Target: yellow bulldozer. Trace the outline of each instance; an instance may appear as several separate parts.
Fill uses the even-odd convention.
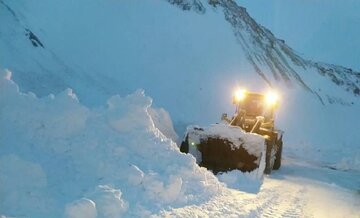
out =
[[[283,142],[283,131],[276,129],[274,124],[275,112],[279,105],[279,101],[278,97],[273,91],[266,94],[255,93],[244,90],[237,90],[233,97],[233,102],[236,107],[234,115],[229,119],[226,113],[221,116],[222,123],[212,125],[208,127],[190,126],[188,127],[180,147],[180,150],[185,153],[191,153],[196,159],[199,165],[207,168],[215,173],[230,171],[236,169],[246,172],[250,172],[259,169],[268,175],[273,170],[279,169],[281,165],[281,161]]]

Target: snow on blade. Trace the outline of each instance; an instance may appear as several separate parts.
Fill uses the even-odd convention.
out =
[[[252,133],[247,133],[241,129],[242,128],[236,126],[222,125],[211,125],[211,126],[208,130],[209,135],[215,135],[221,137],[227,138],[233,142],[235,147],[233,149],[239,148],[240,146],[243,147],[251,154],[259,157],[260,154],[265,151],[265,142],[264,138],[256,134]],[[240,142],[239,139],[243,139]]]
[[[80,104],[74,93],[69,89],[55,96],[51,95],[43,98],[38,98],[32,93],[20,93],[17,85],[13,82],[9,71],[2,71],[0,77],[0,193],[1,199],[0,210],[3,215],[10,216],[49,217],[93,217],[146,216],[167,207],[179,207],[191,203],[202,202],[213,196],[223,192],[223,185],[219,183],[215,176],[206,170],[198,167],[191,156],[180,153],[175,143],[163,135],[155,126],[149,112],[152,101],[141,90],[125,97],[114,96],[109,99],[107,107],[90,109]]]
[[[202,162],[202,153],[193,145],[198,145],[205,141],[209,138],[216,138],[226,140],[230,142],[230,150],[237,150],[241,148],[245,150],[248,154],[253,155],[257,159],[253,162],[260,167],[250,173],[240,175],[239,179],[234,179],[237,181],[241,181],[241,177],[246,177],[247,174],[250,179],[262,179],[265,166],[266,149],[265,138],[257,134],[253,133],[248,133],[243,130],[239,127],[235,126],[231,126],[227,124],[213,124],[208,127],[204,127],[192,126],[187,127],[188,138],[190,143],[189,147],[189,151],[196,159],[198,163]],[[218,177],[220,178],[225,178],[226,172],[223,176]],[[227,183],[227,179],[222,179],[223,182]],[[231,182],[229,186],[236,187],[236,186],[230,185],[235,182]]]
[[[265,142],[264,138],[257,134],[251,133],[247,133],[239,127],[235,126],[230,126],[226,124],[215,124],[210,126],[207,128],[202,128],[201,134],[197,134],[197,132],[192,130],[199,128],[195,126],[190,126],[186,129],[191,135],[191,139],[194,139],[195,144],[199,144],[202,138],[206,138],[212,136],[217,137],[222,139],[226,139],[232,142],[232,149],[236,149],[242,147],[248,151],[250,155],[251,154],[258,157],[265,151]]]

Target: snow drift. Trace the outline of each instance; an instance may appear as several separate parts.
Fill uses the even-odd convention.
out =
[[[140,90],[125,97],[114,96],[109,99],[106,107],[90,109],[80,104],[75,94],[69,88],[56,96],[52,95],[39,99],[33,93],[21,94],[17,85],[13,82],[9,71],[1,71],[0,83],[0,193],[1,199],[0,212],[7,216],[54,217],[97,217],[145,216],[170,207],[179,207],[190,203],[201,202],[224,191],[223,186],[212,173],[197,166],[193,156],[180,153],[175,143],[166,137],[155,126],[150,111],[152,100]]]

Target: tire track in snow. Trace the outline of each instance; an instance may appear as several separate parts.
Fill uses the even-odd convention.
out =
[[[274,180],[277,183],[281,183],[274,186],[270,187],[260,192],[256,198],[252,200],[251,205],[258,205],[254,208],[253,208],[249,214],[250,217],[264,217],[268,218],[279,217],[312,217],[306,215],[306,210],[304,207],[308,204],[300,197],[305,190],[305,188],[296,186],[292,187],[291,185],[283,184],[283,182]],[[251,202],[243,202],[243,204],[247,204]],[[287,185],[289,187],[283,187]]]
[[[175,209],[160,212],[157,216],[162,217],[219,217],[270,218],[287,217],[292,218],[333,217],[351,217],[360,218],[360,214],[358,211],[358,207],[360,200],[359,196],[351,191],[340,187],[317,180],[318,176],[325,174],[324,170],[317,167],[313,173],[314,177],[310,178],[307,172],[307,177],[303,177],[302,171],[298,171],[298,175],[290,174],[283,170],[275,173],[269,176],[265,176],[263,184],[260,190],[257,194],[248,193],[230,189],[225,190],[222,194],[215,197],[208,201]]]

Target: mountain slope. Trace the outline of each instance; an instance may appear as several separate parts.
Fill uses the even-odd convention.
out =
[[[176,5],[183,10],[191,10],[204,16],[210,16],[210,13],[214,13],[214,7],[223,12],[226,20],[232,27],[237,40],[248,61],[252,66],[257,74],[266,81],[267,85],[274,86],[278,83],[290,86],[295,83],[314,94],[324,103],[339,103],[348,104],[352,101],[343,96],[340,96],[330,90],[326,90],[326,81],[330,81],[349,93],[354,96],[360,96],[360,73],[347,68],[328,64],[320,63],[304,59],[297,54],[281,40],[276,39],[270,31],[258,24],[250,17],[245,8],[237,5],[235,1],[210,1],[211,7],[200,1],[169,1],[169,3]],[[3,16],[9,20],[11,16],[15,25],[7,26],[3,27],[3,34],[9,31],[5,28],[19,28],[11,30],[20,38],[20,33],[24,34],[28,40],[33,45],[34,49],[44,49],[48,54],[39,59],[49,58],[45,63],[52,62],[58,67],[52,66],[68,73],[62,72],[62,78],[44,78],[49,83],[60,83],[56,87],[63,83],[69,86],[74,86],[69,79],[61,83],[67,75],[71,74],[72,80],[78,80],[83,81],[82,70],[78,68],[71,67],[74,63],[67,63],[61,58],[57,56],[51,48],[44,48],[40,38],[35,34],[28,25],[23,24],[27,21],[21,21],[21,18],[25,19],[26,15],[21,14],[17,16],[15,11],[3,0],[1,4],[5,14]],[[107,93],[113,92],[105,87],[115,86],[115,84],[111,85],[111,77],[107,81],[96,79],[97,83],[103,81],[102,89]],[[41,63],[40,71],[47,71],[40,76],[49,76],[52,70],[39,60],[35,60]],[[45,91],[40,89],[38,94],[42,95],[50,92],[49,89]],[[23,84],[30,90],[37,92],[36,87],[28,88],[29,84]],[[35,39],[42,44],[39,48],[33,39]],[[23,78],[19,81],[30,80],[35,80],[30,78]],[[316,84],[311,83],[314,78],[318,78]],[[7,66],[9,61],[5,61],[1,64]],[[16,44],[21,44],[18,38]],[[5,42],[7,38],[3,36]],[[10,42],[5,44],[15,44]],[[4,59],[8,56],[4,54]],[[20,75],[24,77],[24,72]],[[83,94],[79,89],[80,95]],[[88,72],[86,76],[90,77]],[[40,26],[36,28],[44,28]],[[29,50],[29,48],[21,50]],[[51,74],[56,77],[54,73]],[[15,73],[15,80],[17,76]],[[21,40],[24,41],[25,37]]]
[[[325,85],[312,84],[307,77],[311,77],[311,81],[315,76],[313,70],[319,74],[345,90],[355,96],[360,96],[360,72],[356,72],[351,69],[339,66],[311,61],[302,58],[297,54],[282,40],[277,39],[270,31],[256,22],[247,12],[245,8],[238,5],[235,1],[223,0],[212,0],[210,4],[221,9],[224,12],[225,18],[232,26],[235,35],[242,48],[245,53],[248,60],[253,66],[256,72],[271,86],[274,81],[282,82],[290,86],[294,83],[298,84],[306,90],[311,92],[317,96],[321,102],[332,103],[349,103],[331,94],[327,90],[323,93],[317,89]],[[199,3],[194,3],[194,8]],[[190,9],[190,7],[184,9]]]
[[[306,80],[309,75],[306,75],[306,71],[317,71],[321,76],[325,77],[335,84],[340,86],[355,96],[360,96],[360,73],[344,67],[310,61],[302,58],[294,52],[291,48],[287,46],[283,40],[276,39],[270,31],[256,23],[255,20],[250,17],[245,8],[238,6],[234,1],[219,1],[217,5],[221,5],[224,9],[225,16],[228,22],[232,24],[235,34],[247,55],[249,62],[253,64],[255,70],[259,74],[271,85],[271,81],[267,78],[272,76],[273,80],[281,80],[287,84],[296,82],[304,88],[318,96],[322,102],[324,97],[330,104],[336,102],[341,99],[335,98],[330,93],[324,93],[324,96],[320,92],[316,91],[320,86],[317,84],[311,84],[311,82]],[[309,76],[313,78],[317,75],[312,74]],[[339,103],[344,103],[340,101]]]
[[[13,74],[15,79],[26,91],[31,91],[40,96],[44,96],[53,93],[57,93],[62,91],[67,87],[76,87],[76,89],[83,97],[85,101],[91,101],[91,99],[86,99],[87,93],[91,93],[94,90],[93,94],[104,92],[101,90],[106,90],[106,86],[102,85],[100,80],[97,86],[93,86],[94,82],[90,74],[86,75],[83,70],[75,65],[71,66],[60,57],[56,53],[36,32],[43,32],[41,28],[32,26],[28,21],[25,14],[20,11],[15,11],[9,6],[7,2],[0,0],[0,7],[2,24],[0,28],[0,44],[1,48],[0,55],[0,65],[4,68],[10,69],[17,73]],[[18,8],[26,7],[26,2],[19,2]]]
[[[236,0],[239,4],[247,8],[253,18],[259,23],[271,30],[273,34],[282,39],[286,39],[287,44],[298,52],[310,59],[349,67],[355,69],[359,69],[360,47],[360,42],[357,36],[360,34],[360,29],[355,27],[359,25],[360,20],[360,16],[358,12],[360,9],[360,3],[356,0],[349,0],[344,2],[340,2],[336,0],[318,1],[303,1],[299,0],[291,1],[272,0],[268,1],[256,0]]]

